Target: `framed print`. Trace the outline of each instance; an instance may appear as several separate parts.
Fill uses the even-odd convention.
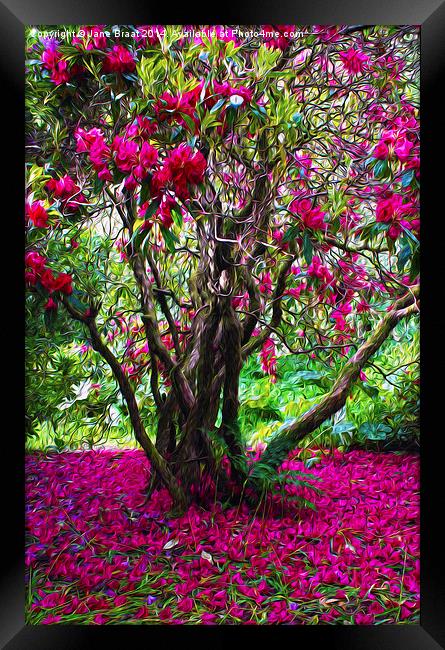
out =
[[[224,644],[235,639],[312,643],[313,638],[337,648],[438,648],[444,645],[440,521],[440,382],[429,369],[442,366],[438,306],[440,299],[440,165],[432,154],[441,151],[440,95],[445,7],[278,7],[272,16],[247,7],[212,22],[211,16],[169,15],[134,6],[121,15],[116,5],[72,7],[2,5],[2,39],[7,131],[15,142],[5,149],[5,195],[16,200],[8,214],[20,214],[3,240],[14,253],[5,284],[15,295],[5,301],[6,341],[17,335],[17,352],[6,366],[15,397],[23,379],[24,437],[5,427],[5,518],[10,548],[4,557],[2,648],[89,647],[118,636],[121,643],[134,640]]]

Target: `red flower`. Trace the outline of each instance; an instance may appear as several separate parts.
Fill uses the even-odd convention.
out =
[[[118,169],[123,172],[129,172],[137,165],[138,161],[139,148],[136,142],[132,140],[126,139],[120,136],[115,136],[112,144],[112,148],[115,153],[115,163]]]
[[[81,204],[86,203],[86,199],[80,190],[80,188],[70,176],[66,175],[58,179],[53,178],[48,181],[45,186],[48,191],[52,192],[55,197],[61,200],[63,208],[67,207],[72,210],[78,210],[81,206]]]
[[[193,600],[189,597],[188,597],[181,599],[177,606],[178,610],[179,610],[185,613],[191,612],[194,606]]]
[[[73,290],[72,287],[72,275],[65,273],[60,273],[57,277],[54,282],[54,291],[60,291],[66,295],[71,295]]]
[[[181,114],[189,116],[195,124],[199,124],[196,114],[196,106],[201,90],[201,84],[200,84],[190,91],[177,95],[173,95],[166,91],[160,96],[153,108],[159,121],[165,121],[169,123],[175,122],[181,126],[188,126]]]
[[[166,159],[161,170],[155,173],[152,180],[152,195],[159,197],[163,189],[171,182],[176,195],[180,198],[184,200],[190,197],[189,186],[196,185],[202,182],[206,167],[206,160],[200,152],[193,153],[193,150],[188,145],[182,144],[172,150]]]
[[[55,277],[51,269],[45,268],[41,274],[40,279],[41,284],[50,294],[56,291],[60,291],[66,295],[70,295],[72,292],[72,278],[71,274],[61,273],[56,277]]]
[[[269,337],[264,343],[261,350],[260,354],[261,364],[263,371],[270,375],[270,380],[272,383],[276,383],[276,373],[277,369],[276,364],[276,354],[275,345],[274,341]]]
[[[50,293],[54,292],[54,288],[55,278],[53,273],[50,268],[45,268],[41,274],[40,279],[40,281],[43,287]]]
[[[389,156],[389,151],[387,146],[385,142],[381,141],[375,146],[373,153],[373,157],[379,160],[386,160]]]

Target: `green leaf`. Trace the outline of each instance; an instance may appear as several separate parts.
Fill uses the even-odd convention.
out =
[[[212,115],[210,111],[204,117],[201,122],[201,132],[205,132],[208,128],[213,128],[222,124],[220,120],[219,122],[218,116],[214,115]]]
[[[412,169],[403,173],[401,183],[402,187],[408,187],[411,183],[414,177],[414,170]]]
[[[57,317],[57,310],[55,309],[49,309],[44,311],[44,320],[45,326],[50,332],[54,331],[54,328]]]
[[[67,296],[67,300],[72,306],[72,307],[83,314],[88,309],[87,304],[83,303],[79,298],[84,297],[82,293],[76,290],[74,290],[72,294],[68,297]],[[87,299],[85,303],[88,303]]]
[[[150,184],[149,179],[147,179],[142,182],[141,186],[140,195],[140,200],[139,198],[140,205],[144,204],[146,202],[150,195]]]
[[[410,273],[410,281],[412,281],[419,275],[420,267],[420,256],[418,248],[414,253],[412,259]]]
[[[384,174],[386,167],[387,169],[387,164],[385,160],[378,160],[375,165],[374,168],[374,177],[377,178],[381,178]]]
[[[96,176],[93,183],[93,191],[95,195],[99,195],[102,191],[104,186],[104,181],[102,180],[97,176]]]
[[[400,251],[398,257],[397,266],[399,273],[403,273],[402,272],[408,260],[411,255],[412,251],[410,244],[406,244]]]
[[[302,371],[295,373],[295,378],[303,381],[312,380],[318,380],[322,378],[323,377],[323,373],[319,371]]]

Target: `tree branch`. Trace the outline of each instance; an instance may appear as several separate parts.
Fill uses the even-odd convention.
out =
[[[279,466],[291,449],[295,447],[298,441],[313,431],[336,412],[343,407],[354,383],[359,376],[360,372],[367,362],[380,347],[400,320],[413,314],[418,311],[417,298],[419,294],[418,286],[395,302],[392,309],[383,317],[368,340],[362,344],[346,364],[329,393],[322,397],[319,402],[299,418],[281,430],[270,442],[261,459],[261,463],[266,463],[275,467]]]
[[[184,509],[186,502],[185,494],[170,470],[165,460],[159,453],[148,436],[143,425],[134,392],[119,362],[112,352],[103,341],[98,331],[95,318],[98,310],[91,306],[87,315],[83,314],[74,308],[67,298],[63,298],[63,304],[72,317],[86,325],[89,331],[91,343],[94,350],[98,352],[110,367],[117,382],[128,409],[136,439],[144,450],[151,464],[171,494],[177,506]]]

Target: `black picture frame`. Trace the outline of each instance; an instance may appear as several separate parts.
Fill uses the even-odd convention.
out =
[[[1,248],[3,273],[0,277],[3,333],[2,340],[4,385],[0,476],[4,483],[0,501],[0,509],[5,549],[2,555],[0,589],[0,647],[9,650],[52,650],[109,647],[111,641],[119,646],[140,647],[141,635],[145,645],[161,643],[174,646],[188,642],[215,649],[234,643],[283,643],[304,646],[319,643],[330,649],[385,650],[434,650],[445,647],[445,583],[443,570],[441,526],[443,517],[444,487],[441,452],[442,380],[433,370],[444,368],[441,341],[440,299],[443,279],[440,220],[444,220],[441,192],[445,179],[440,160],[444,150],[444,112],[439,93],[445,77],[445,2],[437,0],[343,0],[342,4],[324,1],[266,3],[262,1],[208,7],[198,15],[196,5],[184,4],[176,10],[170,3],[162,8],[158,2],[79,0],[75,4],[68,1],[3,0],[0,4],[0,64],[2,71],[1,97],[6,113],[1,123],[0,156],[4,169],[2,173],[3,235]],[[27,24],[77,24],[265,24],[412,24],[421,26],[421,208],[423,224],[421,254],[421,445],[421,625],[341,626],[139,626],[24,626],[24,437],[23,416],[25,407],[22,388],[24,384],[24,293],[22,269],[23,233],[21,215],[23,211],[24,69],[24,28]],[[12,423],[6,424],[7,414],[13,414]],[[7,251],[12,253],[9,263],[4,260]],[[6,144],[6,134],[11,136],[11,144]]]

